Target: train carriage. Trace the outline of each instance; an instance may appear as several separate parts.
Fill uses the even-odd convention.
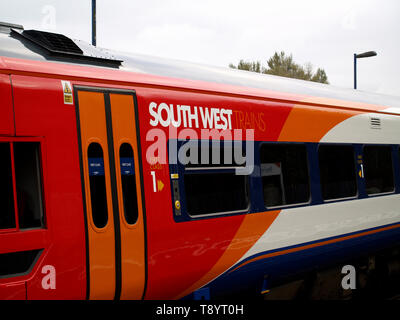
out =
[[[398,252],[400,237],[400,99],[290,79],[150,57],[112,52],[58,34],[24,29],[19,25],[0,24],[0,160],[2,210],[0,217],[0,299],[208,299],[243,291],[266,292],[277,285],[308,276],[328,267],[339,266],[364,258],[385,265],[387,270],[399,261]]]

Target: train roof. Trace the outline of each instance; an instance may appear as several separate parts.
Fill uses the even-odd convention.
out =
[[[359,90],[341,88],[330,85],[240,70],[199,64],[138,54],[122,53],[97,47],[80,40],[74,40],[59,34],[32,30],[24,30],[22,26],[4,23],[0,23],[0,56],[40,61],[47,61],[97,66],[104,68],[121,70],[150,75],[191,80],[198,80],[206,82],[229,85],[265,90],[269,92],[284,93],[298,96],[354,102],[360,105],[364,104],[367,110],[369,105],[380,106],[380,112],[400,114],[400,97],[371,93]],[[370,109],[377,111],[376,107]]]

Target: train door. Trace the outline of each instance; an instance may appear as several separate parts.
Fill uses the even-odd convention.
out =
[[[14,274],[19,274],[21,266],[16,257],[19,254],[24,254],[23,248],[15,242],[15,235],[18,230],[18,215],[15,209],[15,193],[14,173],[12,169],[13,157],[13,152],[11,152],[12,144],[8,141],[4,141],[0,140],[0,156],[1,167],[0,171],[1,181],[0,186],[1,194],[0,196],[2,204],[0,219],[0,300],[9,299],[26,299],[26,289],[24,280],[16,283],[9,279]],[[0,136],[15,136],[11,84],[9,75],[0,74],[0,94],[1,98],[0,121]]]
[[[82,87],[75,87],[76,106],[78,130],[81,153],[81,165],[87,234],[87,270],[88,288],[87,299],[141,299],[144,293],[145,279],[145,244],[140,171],[137,125],[136,121],[134,92]]]

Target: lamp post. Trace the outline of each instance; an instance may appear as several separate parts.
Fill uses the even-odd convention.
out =
[[[92,0],[92,45],[95,46],[96,46],[96,0]]]
[[[359,54],[354,54],[354,89],[357,89],[357,58],[365,58],[375,56],[378,54],[374,51],[369,51]]]

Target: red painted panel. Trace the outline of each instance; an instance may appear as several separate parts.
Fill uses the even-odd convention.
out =
[[[153,127],[150,121],[154,119],[150,112],[149,107],[152,102],[158,104],[165,103],[169,106],[185,105],[190,106],[192,111],[197,107],[198,117],[198,126],[193,120],[192,129],[200,140],[204,123],[199,112],[199,107],[210,109],[214,108],[232,110],[230,135],[234,137],[234,129],[256,129],[254,138],[257,140],[276,141],[293,106],[288,105],[247,99],[238,97],[236,98],[206,94],[197,94],[181,91],[171,91],[156,89],[137,89],[137,94],[140,113],[140,131],[142,148],[143,170],[146,205],[146,212],[148,248],[148,277],[146,299],[166,299],[179,298],[202,285],[234,264],[241,254],[239,250],[232,250],[232,242],[243,243],[248,246],[255,242],[261,234],[265,231],[276,216],[276,213],[267,213],[256,215],[251,220],[251,225],[257,225],[253,234],[249,229],[249,224],[245,214],[205,219],[178,223],[174,221],[171,200],[170,173],[168,164],[155,165],[146,159],[146,154],[154,142],[148,135],[155,129],[164,132],[167,140],[170,136],[169,128],[159,124]],[[161,190],[154,191],[151,171],[155,172],[156,180],[162,182],[166,186]],[[164,109],[162,116],[163,120],[167,120],[167,113]],[[178,135],[184,128],[183,123],[177,130]],[[246,131],[242,131],[244,139]],[[174,113],[175,121],[178,115]]]
[[[8,59],[10,64],[16,64],[21,75],[36,71],[41,72],[45,78],[22,75],[12,76],[14,88],[16,135],[42,137],[46,218],[49,233],[44,255],[27,284],[28,299],[71,298],[84,298],[86,282],[84,225],[75,114],[74,105],[64,105],[61,81],[51,78],[54,71],[61,78],[66,71],[71,81],[82,75],[90,82],[108,78],[102,86],[133,85],[137,93],[138,100],[146,211],[148,274],[146,299],[158,299],[178,297],[207,280],[233,263],[230,259],[237,259],[237,255],[226,251],[235,243],[246,242],[252,235],[249,225],[258,227],[257,236],[269,226],[274,217],[269,218],[262,213],[252,216],[238,215],[177,223],[173,220],[169,168],[167,164],[155,165],[146,160],[146,153],[153,142],[145,138],[151,129],[157,128],[168,135],[168,128],[150,126],[149,103],[173,105],[185,105],[232,110],[231,120],[233,129],[256,129],[254,140],[278,141],[284,127],[284,133],[290,136],[294,132],[287,123],[288,117],[298,117],[298,113],[293,111],[293,105],[281,102],[271,102],[250,98],[249,94],[265,98],[265,91],[218,85],[134,74],[123,72],[75,66],[69,66],[67,71],[59,64],[30,62]],[[49,264],[56,268],[57,290],[43,290],[40,282],[43,278],[42,267]],[[164,187],[154,192],[153,187],[152,170]],[[155,88],[155,81],[165,86],[186,87],[175,91]],[[212,95],[209,89],[225,91],[224,95]],[[203,93],[188,92],[191,87],[203,90]],[[202,126],[194,130],[200,138]],[[229,91],[248,96],[230,95]],[[276,100],[281,95],[275,93]],[[145,88],[149,83],[151,87]]]
[[[25,300],[26,298],[26,291],[25,282],[15,282],[17,283],[0,284],[0,300]]]
[[[1,99],[0,110],[0,135],[14,135],[14,120],[13,111],[12,94],[9,75],[4,74],[0,74],[0,95]]]
[[[83,299],[86,295],[86,256],[83,209],[79,162],[78,143],[74,105],[63,104],[63,91],[61,81],[55,79],[12,75],[15,110],[16,136],[42,137],[42,155],[45,219],[49,235],[49,239],[42,257],[33,273],[27,281],[27,299]],[[45,265],[54,266],[56,274],[56,289],[43,289],[41,283],[44,276],[42,270]],[[21,232],[15,236],[22,243],[24,242],[25,234]]]
[[[3,253],[15,252],[31,250],[39,249],[43,249],[49,245],[50,239],[48,230],[40,229],[34,229],[30,230],[26,230],[21,232],[16,232],[2,233],[0,236],[0,254]],[[1,278],[0,283],[4,281]]]

